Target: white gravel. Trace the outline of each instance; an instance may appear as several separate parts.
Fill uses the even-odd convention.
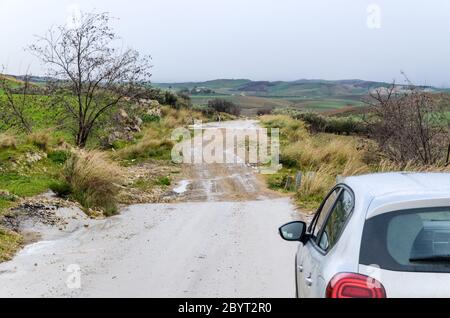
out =
[[[186,203],[171,205],[141,205],[131,207],[120,216],[96,222],[88,228],[84,228],[58,240],[40,242],[26,247],[12,262],[0,264],[0,297],[290,297],[294,296],[294,262],[295,244],[284,243],[278,236],[277,227],[293,218],[293,209],[287,198],[278,200],[232,203],[223,202],[201,203]],[[81,269],[81,289],[71,289],[67,282],[73,273],[66,272],[74,266]]]

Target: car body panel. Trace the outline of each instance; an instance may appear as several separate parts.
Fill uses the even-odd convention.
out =
[[[361,241],[366,220],[380,214],[412,208],[450,206],[450,173],[388,173],[386,174],[377,174],[346,178],[340,186],[348,187],[354,193],[354,209],[336,245],[327,252],[322,251],[314,242],[308,241],[305,245],[300,244],[297,256],[297,263],[304,266],[302,273],[297,266],[297,284],[299,292],[299,297],[316,298],[325,297],[327,285],[336,274],[345,272],[352,273],[359,273],[373,277],[380,273],[382,282],[386,289],[388,297],[437,297],[450,296],[450,274],[442,273],[393,272],[359,264]],[[311,273],[312,286],[308,286],[305,280]],[[427,286],[421,289],[422,284]],[[405,284],[403,280],[409,280]]]
[[[431,273],[409,272],[401,272],[389,271],[370,266],[360,265],[360,273],[376,279],[384,286],[388,298],[448,298],[450,295],[450,273]]]

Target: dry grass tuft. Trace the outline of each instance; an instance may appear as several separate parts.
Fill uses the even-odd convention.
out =
[[[51,136],[49,131],[40,131],[29,134],[27,137],[28,142],[36,146],[40,149],[44,151],[48,151],[50,147]]]
[[[100,209],[108,216],[113,215],[117,213],[117,196],[119,192],[119,186],[122,182],[123,176],[121,169],[113,162],[107,158],[106,154],[98,151],[83,151],[79,150],[72,153],[63,170],[63,176],[65,181],[70,187],[71,196],[76,200],[87,210],[91,209],[96,210]]]
[[[1,134],[0,137],[0,149],[6,149],[10,148],[15,149],[17,148],[17,141],[15,137],[11,135],[3,134]]]
[[[305,208],[312,209],[317,208],[317,204],[320,203],[325,196],[334,184],[335,183],[335,179],[329,167],[324,166],[315,172],[310,172],[305,174],[302,180],[302,184],[300,188],[296,193],[296,197],[301,206]]]

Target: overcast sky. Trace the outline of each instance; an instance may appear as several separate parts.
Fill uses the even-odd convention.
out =
[[[221,78],[247,78],[257,80],[292,80],[305,78],[340,79],[359,79],[388,81],[401,78],[400,71],[404,70],[415,83],[450,87],[450,0],[385,0],[381,1],[351,0],[129,0],[93,0],[85,1],[49,0],[0,0],[0,65],[5,65],[10,73],[24,73],[29,66],[35,75],[43,72],[37,61],[22,49],[33,42],[33,34],[43,34],[52,25],[64,24],[71,13],[80,9],[84,11],[108,11],[120,20],[115,22],[116,31],[127,45],[153,57],[153,82],[197,81]]]

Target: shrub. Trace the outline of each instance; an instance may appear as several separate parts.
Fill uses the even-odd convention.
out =
[[[269,107],[264,108],[258,109],[257,114],[259,116],[268,115],[272,114],[273,108]]]
[[[239,106],[234,103],[233,102],[222,99],[214,99],[208,102],[208,107],[215,110],[216,112],[223,113],[227,113],[235,116],[239,116],[241,112],[241,110]]]
[[[147,114],[143,114],[141,118],[144,123],[160,122],[161,118],[159,116],[155,115]]]
[[[68,160],[69,154],[65,151],[52,151],[48,153],[48,158],[55,163],[59,164],[63,164]]]
[[[117,197],[119,190],[118,184],[122,183],[122,175],[119,167],[108,159],[105,154],[97,151],[77,151],[72,153],[63,170],[63,179],[68,186],[62,185],[63,191],[70,186],[71,193],[71,197],[78,201],[85,209],[100,209],[108,216],[113,215],[117,213]]]
[[[267,175],[267,183],[269,188],[273,190],[277,190],[282,189],[285,187],[287,179],[288,176],[286,174],[278,173],[278,174]]]
[[[200,112],[204,115],[207,116],[213,116],[215,114],[215,110],[210,107],[209,107],[205,105],[194,105],[192,108],[192,110]]]
[[[115,150],[119,150],[124,148],[127,147],[128,143],[126,140],[124,140],[118,139],[120,140],[115,140],[112,145],[112,148]]]
[[[1,134],[0,137],[0,149],[6,149],[11,148],[16,149],[17,147],[17,141],[15,137],[10,135],[5,134]]]
[[[404,165],[411,161],[423,165],[448,165],[450,161],[450,118],[448,114],[448,97],[431,94],[427,93],[416,87],[410,86],[406,92],[400,94],[396,92],[397,86],[394,84],[387,89],[387,95],[379,90],[371,93],[368,102],[372,114],[370,120],[370,129],[372,136],[378,143],[381,151],[387,155],[390,160]]]

